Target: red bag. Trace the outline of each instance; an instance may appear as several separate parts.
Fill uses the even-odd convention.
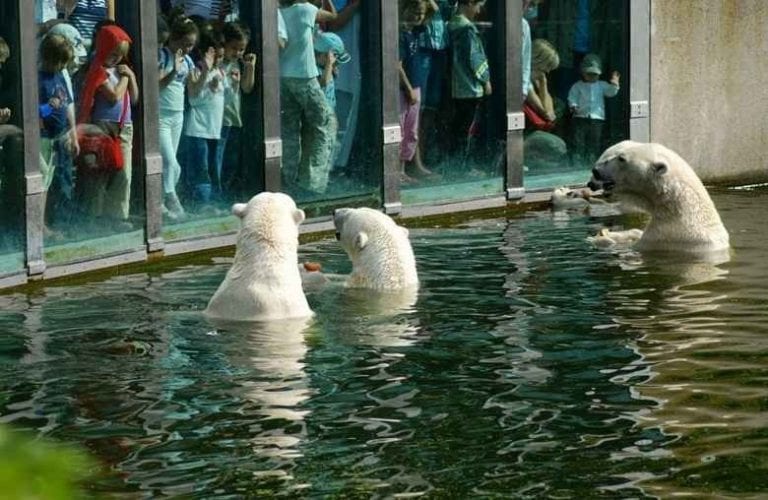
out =
[[[123,100],[123,105],[119,122],[115,133],[111,133],[104,128],[96,125],[82,125],[78,127],[78,140],[80,152],[75,161],[77,166],[91,170],[98,170],[108,172],[118,172],[124,168],[124,160],[121,145],[120,132],[123,126],[127,112],[128,102],[127,90]]]
[[[523,103],[523,110],[526,120],[526,128],[531,128],[539,130],[549,131],[553,129],[555,125],[555,121],[550,121],[539,115],[537,111],[533,107],[527,103]]]
[[[124,166],[124,160],[121,147],[121,142],[119,137],[115,137],[105,132],[97,133],[89,133],[82,130],[78,132],[78,140],[80,148],[80,153],[76,160],[77,165],[86,169],[99,170],[110,172],[116,172],[122,170]]]

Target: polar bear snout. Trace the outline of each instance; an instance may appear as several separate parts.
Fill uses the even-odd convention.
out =
[[[613,177],[604,170],[601,169],[601,164],[592,169],[592,177],[587,185],[593,192],[602,189],[607,193],[611,191],[615,184]]]

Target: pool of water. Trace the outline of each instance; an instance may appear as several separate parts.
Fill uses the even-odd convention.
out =
[[[47,287],[31,293],[0,295],[0,421],[50,438],[83,445],[109,470],[87,485],[96,494],[140,496],[178,495],[217,498],[286,496],[359,498],[423,495],[439,498],[500,497],[612,498],[687,495],[692,497],[759,496],[768,492],[768,264],[765,251],[767,190],[726,190],[713,196],[732,238],[733,259],[721,265],[643,260],[640,256],[591,248],[584,238],[599,227],[634,220],[613,215],[531,212],[516,218],[468,222],[458,227],[414,229],[411,233],[423,285],[416,305],[395,312],[373,303],[368,295],[333,287],[308,294],[317,318],[307,326],[285,324],[279,327],[210,325],[200,313],[228,269],[226,260],[76,285]],[[345,273],[350,265],[334,240],[301,247],[302,258],[321,261],[326,271]]]

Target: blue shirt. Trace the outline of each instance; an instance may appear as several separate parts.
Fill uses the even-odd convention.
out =
[[[184,94],[186,82],[189,75],[194,68],[194,64],[190,57],[186,55],[182,66],[181,71],[177,72],[172,81],[165,87],[160,89],[160,93],[159,108],[162,110],[175,111],[184,111]],[[163,72],[168,72],[173,68],[174,62],[174,58],[170,50],[166,47],[159,49],[159,69]]]
[[[106,121],[120,123],[124,105],[124,99],[120,99],[113,104],[108,101],[98,90],[94,98],[94,103],[91,118],[92,121]],[[117,86],[120,78],[115,68],[106,69],[108,76],[108,82],[113,88]],[[127,106],[125,109],[125,115],[122,121],[124,124],[132,122],[131,113],[130,95],[126,90],[127,102]]]
[[[577,107],[574,116],[578,118],[587,118],[601,120],[605,120],[605,114],[604,97],[614,97],[619,92],[619,86],[611,84],[605,81],[599,80],[594,82],[578,81],[571,88],[568,94],[568,105],[570,108]]]
[[[42,136],[50,138],[54,138],[69,129],[68,112],[69,104],[73,102],[72,96],[67,86],[65,78],[61,72],[52,73],[40,71],[38,80],[39,92],[40,114],[43,124]],[[58,108],[54,108],[49,105],[49,100],[54,97],[57,97],[61,103]]]
[[[285,47],[279,54],[280,64],[280,76],[288,78],[300,78],[304,79],[315,78],[319,75],[315,59],[313,40],[313,32],[317,16],[318,8],[309,3],[299,3],[280,9],[285,22],[288,40]]]
[[[68,18],[67,22],[75,27],[84,39],[93,43],[92,39],[94,34],[95,25],[107,17],[107,9],[106,0],[78,0],[75,8]]]
[[[427,51],[419,50],[419,42],[426,33],[425,28],[422,26],[414,28],[412,31],[401,30],[399,38],[399,59],[403,66],[405,73],[413,88],[421,88],[426,86],[430,68],[430,55]]]

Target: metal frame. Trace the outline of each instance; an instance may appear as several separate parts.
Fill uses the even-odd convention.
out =
[[[505,149],[506,147],[505,178],[504,187],[508,201],[522,198],[526,192],[523,186],[523,140],[524,118],[522,111],[522,79],[521,75],[522,55],[522,2],[518,0],[503,0],[504,6],[503,16],[504,24],[506,61],[505,70],[505,95],[507,115]]]
[[[258,61],[257,87],[251,98],[259,99],[261,112],[258,118],[262,136],[258,142],[258,147],[251,166],[258,173],[256,181],[256,191],[281,191],[281,166],[282,150],[280,106],[280,77],[277,26],[277,18],[278,0],[260,0],[250,16],[243,16],[246,22],[250,21],[253,28],[252,41],[257,50]],[[247,14],[249,9],[243,8],[240,14]],[[248,2],[248,7],[253,8],[253,2]],[[244,153],[242,161],[247,161]]]
[[[392,215],[400,213],[403,209],[401,198],[399,146],[401,137],[399,114],[399,79],[392,77],[399,60],[398,47],[399,17],[398,2],[391,0],[379,0],[375,3],[379,8],[371,8],[368,19],[369,26],[378,26],[380,35],[376,41],[380,63],[377,67],[381,89],[380,110],[376,113],[377,121],[375,127],[381,131],[379,142],[382,153],[382,195],[384,212]]]
[[[630,41],[629,64],[630,71],[629,86],[630,116],[629,123],[629,137],[633,140],[646,142],[650,141],[651,136],[650,123],[650,52],[651,30],[651,0],[631,0],[629,8]]]
[[[28,272],[31,277],[41,275],[46,269],[43,250],[44,206],[44,191],[39,162],[40,154],[39,120],[38,115],[38,88],[36,84],[22,85],[21,104],[24,128],[24,166],[26,185],[25,209],[26,245],[26,259]],[[35,30],[23,28],[35,25],[34,11],[36,3],[25,0],[18,0],[20,53],[22,62],[21,67],[21,82],[37,82],[38,62],[38,54]]]

